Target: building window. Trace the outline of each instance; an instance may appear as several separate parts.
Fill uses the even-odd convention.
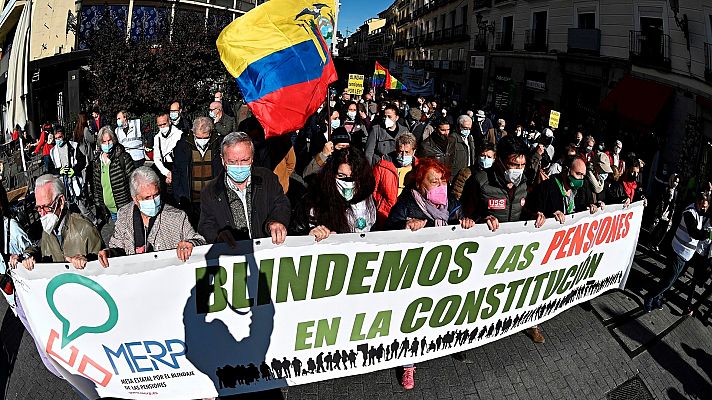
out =
[[[460,47],[458,57],[458,61],[464,61],[465,59],[465,49]]]
[[[448,49],[447,52],[447,60],[452,61],[453,61],[453,49]]]
[[[583,29],[596,29],[596,24],[595,22],[596,18],[596,14],[592,12],[587,12],[583,13],[578,13],[578,28]]]

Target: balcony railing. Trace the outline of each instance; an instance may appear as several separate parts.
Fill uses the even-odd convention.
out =
[[[469,31],[469,27],[470,26],[462,24],[464,25],[459,25],[454,27],[453,30],[453,40],[460,41],[470,40]]]
[[[548,52],[548,38],[549,30],[526,30],[525,35],[525,50],[535,52]]]
[[[671,68],[670,51],[670,36],[659,32],[650,32],[630,31],[629,42],[630,59],[632,63],[647,67],[669,70]]]
[[[487,39],[488,35],[485,33],[483,33],[475,35],[474,48],[475,51],[484,52],[488,51],[488,43]]]
[[[712,83],[712,43],[705,43],[705,77],[707,81],[707,82]]]
[[[434,34],[434,39],[433,39],[436,43],[441,41],[442,39],[443,34],[442,31],[436,31]]]
[[[513,40],[514,32],[498,32],[496,35],[495,49],[499,51],[513,51]]]
[[[487,8],[492,6],[492,0],[475,0],[474,5],[474,9],[478,9]]]
[[[601,33],[599,29],[591,29],[569,28],[568,31],[568,52],[573,53],[582,53],[595,55],[599,55],[600,53]]]
[[[444,41],[448,41],[452,39],[452,35],[453,31],[452,28],[444,28],[443,31],[442,40]]]
[[[433,44],[434,32],[428,32],[426,35],[424,44],[426,45]]]

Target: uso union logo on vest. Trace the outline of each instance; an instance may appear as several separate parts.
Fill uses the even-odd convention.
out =
[[[179,357],[184,357],[186,348],[184,342],[178,339],[173,339],[162,342],[155,341],[129,342],[110,347],[102,345],[106,360],[95,360],[70,343],[86,334],[101,334],[111,331],[117,324],[119,317],[118,307],[109,293],[94,280],[77,274],[67,273],[56,276],[50,281],[46,290],[46,297],[48,305],[62,325],[61,334],[51,328],[45,349],[47,354],[67,369],[76,372],[100,386],[106,387],[114,376],[123,373],[149,372],[161,369],[180,369]],[[60,287],[68,284],[80,285],[96,293],[104,302],[108,310],[108,316],[105,322],[97,326],[87,326],[83,325],[73,329],[69,320],[57,309],[55,293]]]

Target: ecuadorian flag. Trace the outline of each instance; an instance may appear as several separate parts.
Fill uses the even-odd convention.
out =
[[[216,44],[223,63],[229,72],[234,76],[247,104],[263,126],[267,137],[279,135],[303,128],[306,121],[326,99],[328,85],[338,79],[329,50],[318,26],[326,19],[333,25],[335,7],[334,0],[316,2],[304,0],[270,0],[248,12],[231,23],[220,33]]]

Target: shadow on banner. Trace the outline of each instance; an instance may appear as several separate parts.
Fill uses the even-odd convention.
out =
[[[256,395],[267,396],[271,399],[283,399],[281,391],[276,389],[266,392],[262,390],[286,386],[286,381],[277,378],[277,374],[265,362],[273,331],[275,309],[273,303],[245,308],[235,308],[221,286],[234,277],[227,277],[224,270],[219,264],[219,256],[245,255],[248,272],[245,276],[247,291],[247,298],[257,299],[258,293],[270,293],[264,273],[260,272],[253,253],[252,241],[244,241],[231,248],[223,244],[215,244],[205,256],[207,267],[204,274],[196,271],[196,286],[192,288],[190,296],[184,307],[183,318],[185,333],[186,357],[200,371],[211,378],[221,398],[233,398],[246,399]],[[227,302],[227,307],[240,316],[249,320],[249,334],[238,341],[223,320],[215,318],[208,322],[208,310],[221,295]],[[253,395],[247,394],[231,397],[224,396],[247,391],[262,391]]]

